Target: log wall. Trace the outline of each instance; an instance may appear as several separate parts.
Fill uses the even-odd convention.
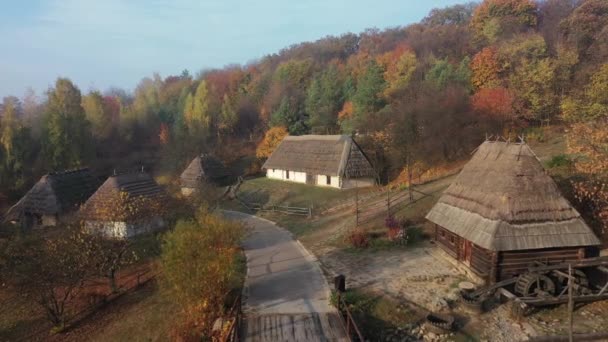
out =
[[[491,271],[492,267],[492,252],[474,244],[472,244],[471,267],[477,274],[484,278],[488,277]]]
[[[528,267],[537,261],[549,264],[562,263],[562,262],[578,260],[585,258],[585,248],[570,247],[568,248],[556,248],[535,250],[531,250],[500,252],[498,260],[498,281],[509,278],[522,273],[526,271]]]
[[[458,247],[460,242],[458,236],[443,228],[435,224],[435,238],[438,244],[443,250],[456,259],[460,261],[459,249]]]

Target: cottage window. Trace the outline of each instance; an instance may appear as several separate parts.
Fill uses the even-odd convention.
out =
[[[450,243],[455,244],[455,238],[452,234],[452,236],[450,236]]]
[[[440,232],[440,236],[442,237],[446,237],[444,236],[446,235],[444,230],[441,230]]]
[[[290,175],[289,170],[286,170],[286,179],[290,179]]]
[[[329,176],[326,176],[326,185],[331,185],[331,176],[327,175]]]

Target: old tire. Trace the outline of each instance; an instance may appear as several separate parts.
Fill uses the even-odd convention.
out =
[[[481,297],[475,297],[471,296],[469,292],[464,291],[460,291],[460,296],[463,307],[470,311],[474,313],[480,314],[484,312],[485,298]]]

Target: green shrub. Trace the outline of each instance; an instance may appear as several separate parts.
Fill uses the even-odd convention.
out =
[[[572,165],[572,161],[568,156],[564,154],[560,154],[560,155],[553,156],[546,164],[547,167],[551,169],[555,168],[568,167]]]
[[[407,242],[408,244],[413,243],[415,243],[422,240],[423,238],[424,233],[422,228],[418,226],[412,226],[407,228]]]
[[[354,314],[358,314],[367,313],[373,306],[376,300],[376,298],[367,294],[356,291],[347,290],[341,294],[343,301],[348,307],[349,311]],[[337,308],[338,300],[338,296],[336,291],[333,289],[330,298],[330,304]]]
[[[525,137],[527,141],[542,142],[546,141],[545,140],[545,132],[543,128],[539,127],[528,127],[524,132]]]
[[[194,336],[209,335],[213,322],[225,312],[225,303],[234,283],[234,278],[240,278],[239,256],[240,252],[238,246],[243,235],[243,226],[238,223],[210,214],[203,208],[196,215],[195,219],[178,221],[173,231],[167,232],[162,241],[161,268],[162,272],[161,283],[169,297],[180,306],[183,315],[180,319],[182,337],[188,339]],[[196,327],[194,332],[191,327]]]

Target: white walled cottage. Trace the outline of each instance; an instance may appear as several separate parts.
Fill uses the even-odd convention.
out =
[[[349,188],[370,186],[375,184],[376,174],[371,164],[361,149],[351,137],[346,135],[306,135],[302,136],[286,136],[263,166],[268,178],[306,184],[344,189]]]

